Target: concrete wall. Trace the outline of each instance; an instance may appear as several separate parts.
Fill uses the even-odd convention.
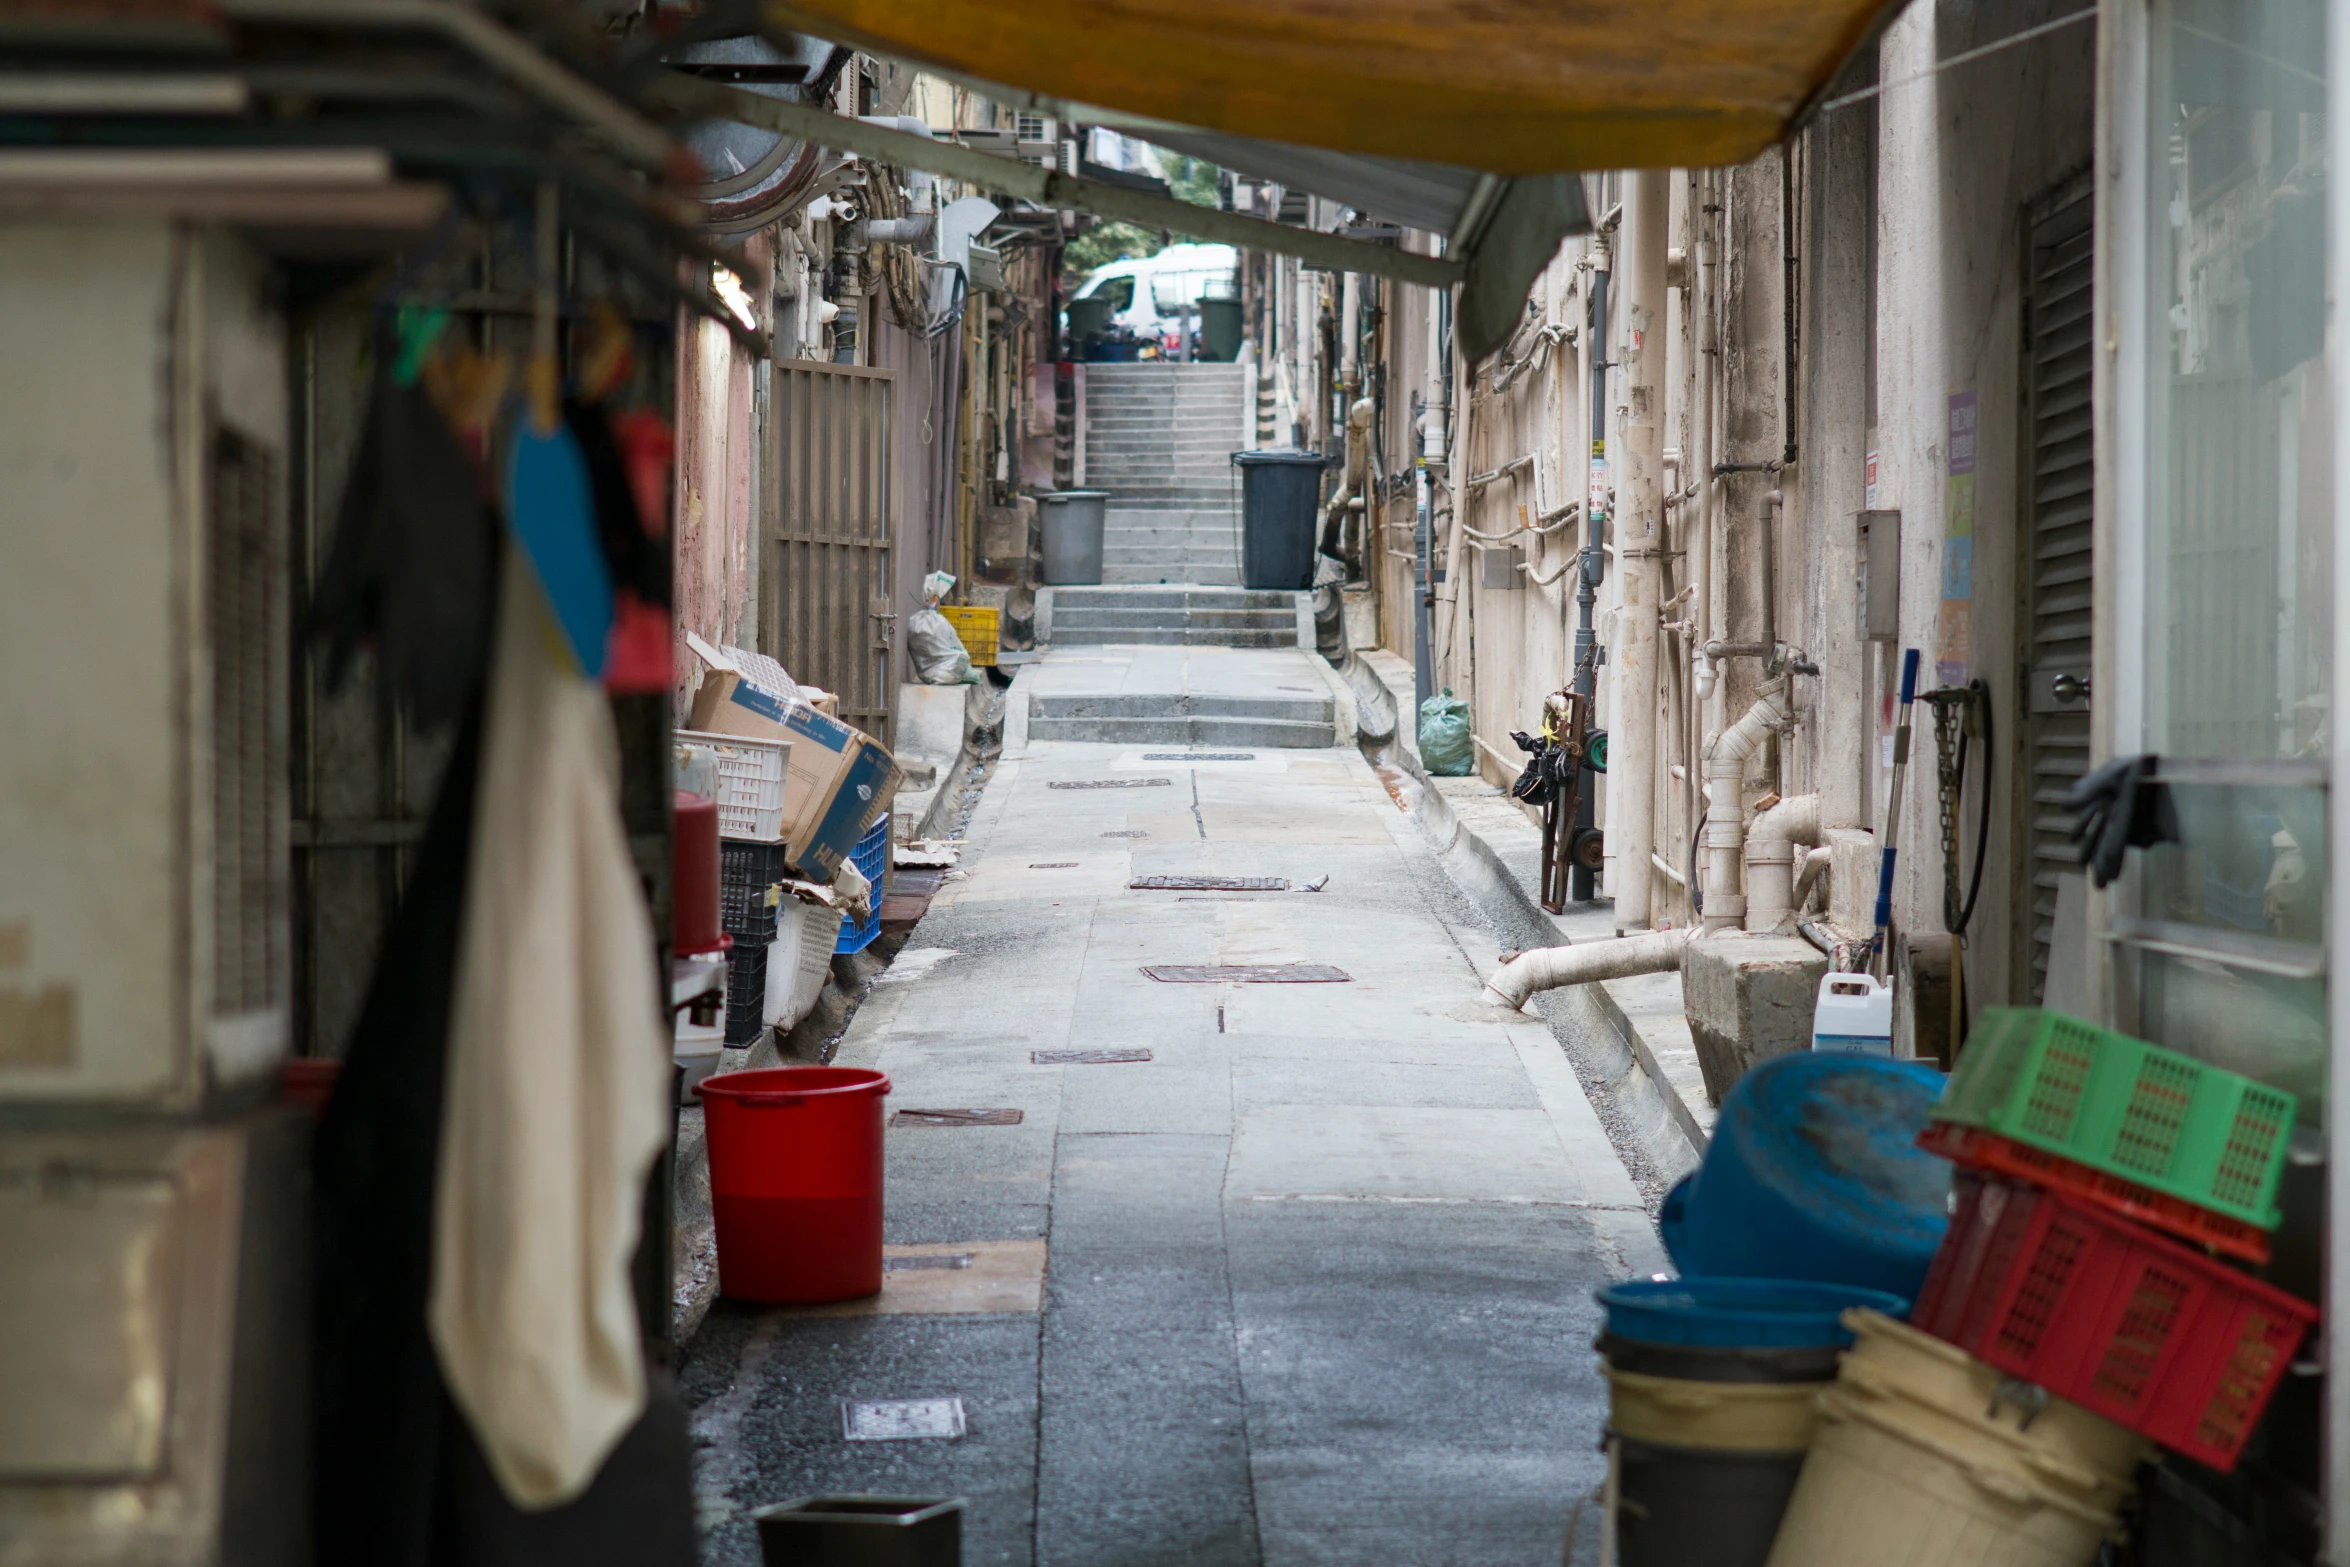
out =
[[[2024,215],[2030,201],[2091,161],[2094,29],[2070,26],[1946,68],[1946,61],[2064,14],[2062,0],[1919,0],[1829,96],[1886,88],[1821,114],[1788,145],[1738,169],[1675,172],[1668,242],[1679,255],[1663,319],[1665,488],[1656,754],[1650,761],[1657,856],[1681,870],[1702,803],[1697,765],[1708,739],[1747,711],[1764,676],[1760,658],[1728,659],[1709,699],[1699,697],[1692,656],[1705,640],[1786,642],[1820,668],[1792,682],[1796,726],[1755,753],[1741,791],[1748,812],[1770,794],[1818,793],[1823,826],[1877,827],[1884,807],[1887,699],[1904,645],[1923,651],[1925,688],[1978,675],[1990,683],[2002,744],[1982,905],[1971,934],[1969,989],[1978,1006],[2014,995],[2013,740],[2019,735],[2017,529]],[[1500,783],[1517,770],[1508,731],[1533,723],[1542,697],[1572,676],[1573,576],[1485,587],[1476,533],[1501,534],[1588,489],[1591,264],[1612,261],[1614,236],[1569,239],[1533,287],[1526,325],[1502,354],[1452,372],[1454,452],[1434,495],[1437,553],[1448,569],[1431,632],[1436,681],[1470,700],[1483,774]],[[1943,872],[1930,711],[1918,708],[1896,915],[1920,933],[1941,931]],[[1902,511],[1901,609],[1896,643],[1863,643],[1857,621],[1857,532],[1874,450],[1878,505]],[[1267,369],[1298,394],[1297,418],[1313,430],[1317,309],[1337,307],[1337,283],[1285,265],[1282,324]],[[1402,451],[1410,384],[1438,404],[1426,295],[1417,308],[1390,309],[1385,322],[1389,454]],[[1368,563],[1383,641],[1402,657],[1414,654],[1409,520],[1392,500],[1396,524]],[[1945,613],[1947,531],[1967,503],[1950,464],[1954,412],[1972,426],[1972,572],[1948,575],[1967,596]],[[1649,875],[1653,920],[1683,924],[1695,911],[1675,876],[1613,862],[1609,884]],[[1607,389],[1608,493],[1621,483],[1621,370]],[[1524,561],[1545,576],[1567,561],[1577,539],[1523,543]],[[1618,639],[1613,561],[1599,604],[1602,643]],[[1595,217],[1621,198],[1621,176],[1589,178]],[[1606,357],[1621,361],[1626,327],[1618,278]],[[1608,790],[1636,785],[1640,761],[1618,753]],[[1518,473],[1472,491],[1468,480],[1531,457]],[[1764,527],[1766,496],[1784,497],[1775,530]],[[1972,849],[1975,799],[1971,789],[1960,811]]]

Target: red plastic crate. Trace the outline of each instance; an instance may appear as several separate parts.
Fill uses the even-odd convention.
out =
[[[2269,1235],[2255,1226],[2142,1185],[1981,1128],[1954,1122],[1932,1121],[1917,1139],[1918,1146],[1964,1166],[1997,1172],[2060,1191],[2195,1244],[2206,1245],[2259,1266],[2270,1259]]]
[[[1911,1316],[1915,1325],[2022,1379],[2026,1379],[2215,1469],[2231,1469],[2318,1311],[2307,1303],[2070,1195],[1997,1175],[1961,1174],[1954,1217]]]

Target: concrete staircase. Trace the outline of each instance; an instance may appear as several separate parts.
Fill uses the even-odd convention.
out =
[[[1238,489],[1229,454],[1243,447],[1252,409],[1247,371],[1240,365],[1146,363],[1091,364],[1086,367],[1083,487],[1108,491],[1104,564],[1104,583],[1236,585],[1240,582]]]
[[[1222,587],[1105,586],[1052,588],[1048,641],[1054,646],[1089,645],[1217,646],[1249,648],[1298,647],[1298,593]]]
[[[1327,694],[1259,695],[1193,693],[1105,694],[1037,694],[1031,697],[1027,731],[1032,740],[1065,740],[1103,743],[1211,747],[1321,748],[1336,744],[1334,703]]]

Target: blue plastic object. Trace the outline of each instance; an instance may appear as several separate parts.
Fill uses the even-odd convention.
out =
[[[508,459],[505,500],[508,523],[533,567],[555,619],[584,675],[597,679],[603,672],[615,601],[613,584],[598,535],[592,490],[585,459],[568,428],[559,424],[551,433],[540,433],[528,418],[518,421]]]
[[[851,862],[873,887],[871,912],[865,921],[853,924],[844,919],[836,943],[835,954],[848,954],[862,951],[877,938],[880,930],[880,908],[884,893],[884,878],[888,862],[890,838],[890,815],[884,811],[859,841],[851,855]]]
[[[1854,1336],[1841,1322],[1841,1313],[1851,1307],[1865,1307],[1896,1318],[1907,1315],[1909,1299],[1866,1288],[1781,1279],[1689,1278],[1621,1283],[1600,1288],[1593,1294],[1606,1311],[1608,1333],[1641,1342],[1719,1348],[1805,1348],[1848,1345]]]
[[[1945,1081],[1930,1065],[1848,1054],[1800,1052],[1771,1059],[1750,1071],[1729,1094],[1701,1168],[1669,1193],[1658,1224],[1665,1246],[1682,1273],[1693,1277],[1778,1278],[1859,1286],[1915,1299],[1947,1225],[1950,1164],[1914,1146]]]

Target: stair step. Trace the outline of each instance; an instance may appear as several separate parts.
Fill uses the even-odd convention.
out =
[[[1203,628],[1195,630],[1119,630],[1107,631],[1079,630],[1062,637],[1056,630],[1051,646],[1224,646],[1250,648],[1295,647],[1299,645],[1294,631],[1282,633]]]
[[[1312,722],[1238,718],[1103,718],[1057,719],[1038,717],[1032,713],[1028,729],[1031,740],[1068,740],[1100,743],[1282,749],[1321,749],[1335,744],[1334,725],[1326,719]]]
[[[1130,607],[1162,609],[1281,609],[1294,611],[1299,596],[1293,591],[1182,585],[1143,590],[1091,585],[1055,588],[1055,612],[1062,608]]]
[[[1078,718],[1148,718],[1225,717],[1309,723],[1329,723],[1335,707],[1327,692],[1278,696],[1146,693],[1038,693],[1030,698],[1031,717]]]
[[[1150,608],[1116,608],[1064,607],[1056,605],[1052,623],[1056,637],[1064,630],[1144,630],[1190,628],[1277,631],[1295,632],[1295,611],[1190,609],[1181,612]]]

